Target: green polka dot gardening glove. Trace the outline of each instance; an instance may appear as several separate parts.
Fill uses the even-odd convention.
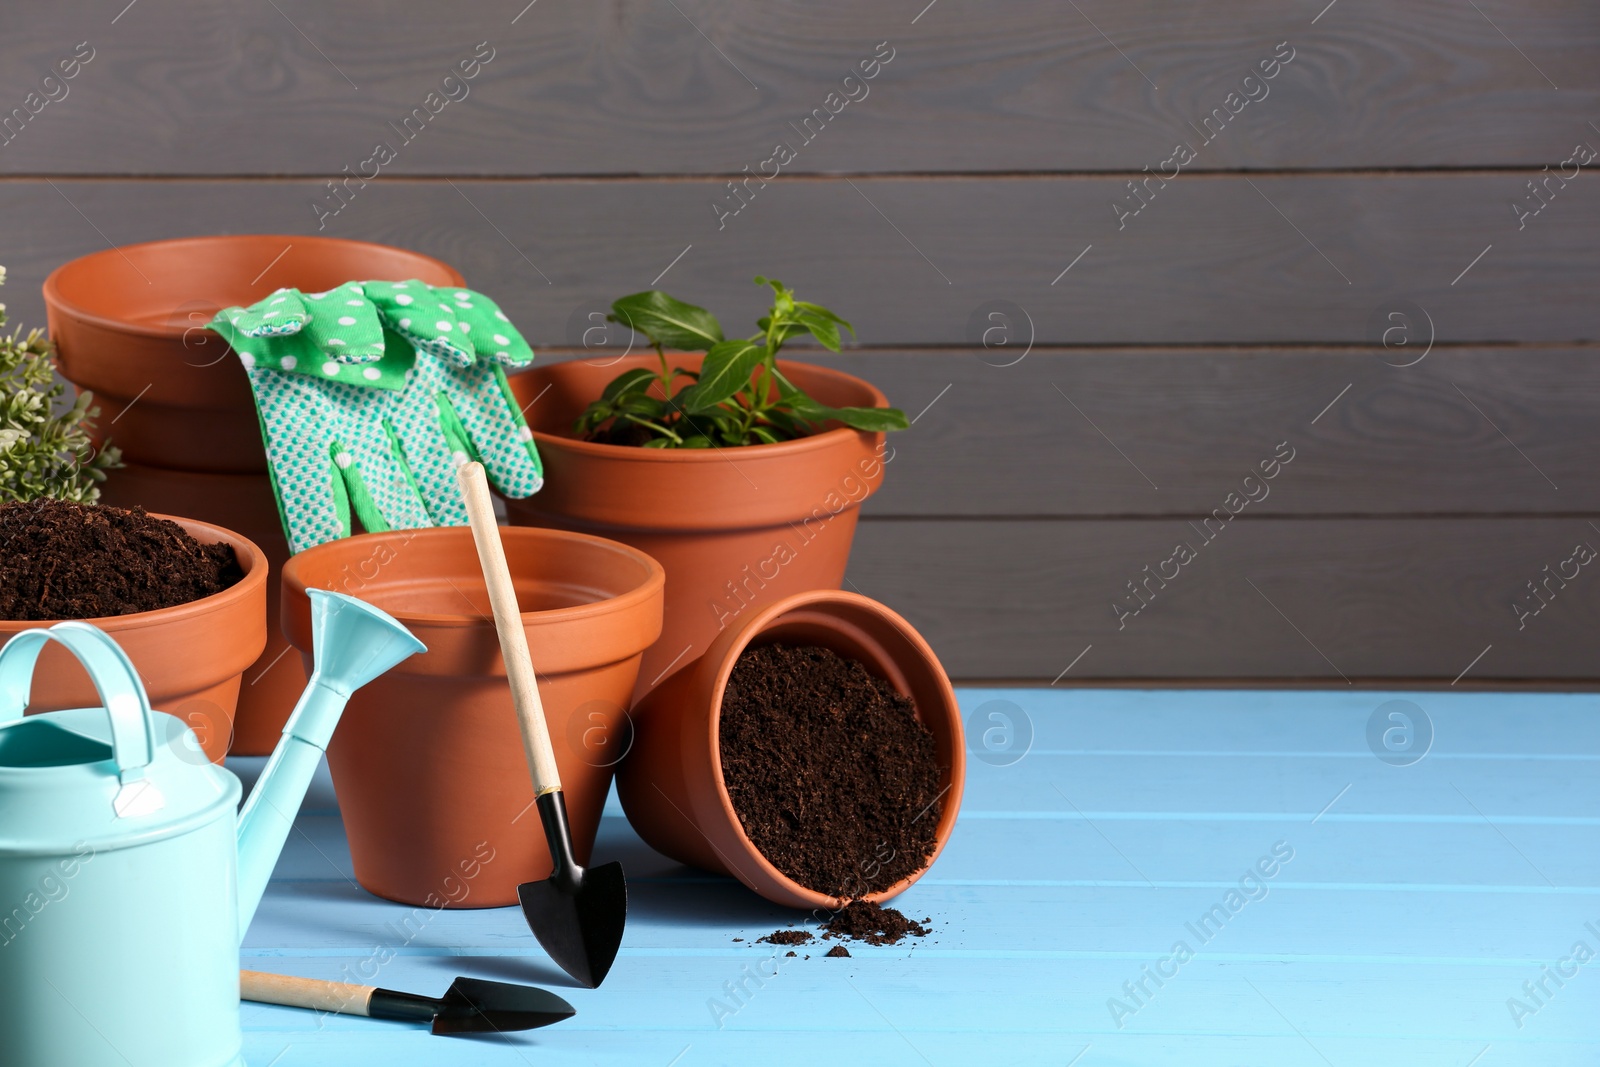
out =
[[[468,458],[482,462],[493,485],[507,497],[524,498],[541,488],[543,472],[527,426],[509,388],[504,368],[526,366],[534,353],[492,300],[467,289],[435,288],[415,280],[404,282],[353,282],[319,295],[283,289],[248,308],[224,308],[211,323],[238,355],[251,381],[281,515],[293,552],[351,534],[351,509],[367,531],[467,524],[454,473],[455,463]]]

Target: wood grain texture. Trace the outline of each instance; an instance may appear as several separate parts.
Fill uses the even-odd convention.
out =
[[[850,317],[868,345],[967,345],[974,318],[998,299],[1023,309],[1036,344],[1367,343],[1372,316],[1400,298],[1412,301],[1430,316],[1439,342],[1578,341],[1600,337],[1592,301],[1600,276],[1593,235],[1600,230],[1600,179],[1582,175],[1520,231],[1507,203],[1522,181],[1509,173],[1262,177],[1188,175],[1171,184],[1120,231],[1110,205],[1123,184],[1112,178],[803,179],[770,185],[720,229],[710,203],[721,187],[709,181],[376,182],[356,191],[321,233],[378,240],[438,255],[497,298],[537,346],[578,342],[588,313],[652,284],[715,310],[732,329],[752,323],[765,304],[752,276],[760,270]],[[0,213],[7,221],[8,299],[17,321],[41,321],[36,286],[54,265],[107,244],[212,232],[319,232],[313,204],[327,189],[312,181],[17,181],[0,182]]]
[[[1514,602],[1535,603],[1526,585],[1561,567],[1581,541],[1600,550],[1600,532],[1584,518],[1275,519],[1251,517],[1247,509],[1208,543],[1184,520],[864,520],[858,529],[846,586],[890,604],[923,632],[952,676],[1054,679],[1091,645],[1070,672],[1070,679],[1212,677],[1311,678],[1342,686],[1345,678],[1430,677],[1445,685],[1469,668],[1477,679],[1532,677],[1591,679],[1600,675],[1592,644],[1600,616],[1600,560],[1583,567],[1565,587],[1552,583],[1549,604],[1519,628]],[[1183,541],[1197,553],[1164,588],[1152,583],[1147,606],[1120,626],[1112,602],[1137,606],[1125,583],[1145,580],[1145,565],[1158,572]]]
[[[1090,642],[1074,678],[1451,678],[1492,641],[1473,677],[1600,679],[1577,633],[1595,620],[1586,575],[1519,633],[1508,600],[1600,512],[1596,449],[1600,178],[1547,179],[1580,141],[1600,146],[1600,8],[1583,0],[1293,0],[970,3],[735,5],[723,0],[542,0],[496,7],[178,1],[127,6],[67,0],[10,11],[0,42],[0,248],[13,322],[43,324],[38,284],[60,262],[110,244],[216,232],[319,233],[376,240],[438,254],[499,300],[545,356],[588,343],[585,331],[615,296],[655,286],[713,309],[736,330],[762,308],[753,273],[771,274],[856,321],[862,349],[820,359],[872,379],[919,422],[900,437],[886,489],[867,506],[851,580],[912,616],[962,677],[1052,678]],[[1122,583],[1166,557],[1183,523],[1215,509],[1284,440],[1297,452],[1260,500],[1122,633],[1108,607]],[[881,41],[894,59],[811,140],[794,129]],[[1214,113],[1284,41],[1294,53],[1260,98],[1219,124]],[[40,80],[82,40],[94,53],[56,100],[39,107]],[[494,55],[433,114],[426,99],[481,41]],[[781,138],[797,149],[780,180],[730,189],[727,177],[758,170]],[[1128,188],[1183,141],[1197,151],[1181,178]],[[359,171],[381,141],[396,149],[377,180],[329,190],[327,176]],[[1255,580],[1339,667],[1333,669],[1244,579]],[[1535,216],[1516,218],[1535,178],[1549,203]],[[1408,348],[1378,343],[1398,311]],[[399,127],[420,106],[420,133]]]
[[[1282,41],[1296,56],[1194,164],[1198,169],[1553,165],[1585,130],[1599,96],[1600,11],[1581,0],[1484,0],[1475,6],[1444,0],[1343,0],[1324,13],[1324,0],[1236,0],[1212,5],[1086,0],[1075,8],[1043,1],[940,4],[917,16],[923,4],[738,5],[716,0],[663,4],[632,0],[555,0],[498,6],[205,2],[142,4],[120,16],[89,0],[63,0],[10,11],[0,50],[6,109],[17,106],[56,60],[87,39],[96,57],[0,156],[1,173],[332,174],[367,157],[379,139],[400,148],[392,173],[465,175],[735,173],[758,164],[882,40],[895,51],[890,63],[791,166],[797,172],[1136,170],[1164,159]],[[489,41],[495,56],[458,103],[447,104],[416,139],[402,146],[391,131],[479,41]]]
[[[247,970],[240,970],[241,1000],[303,1008],[318,1011],[366,1016],[374,987]]]
[[[920,1067],[1050,1063],[1308,1067],[1403,1063],[1410,1067],[1462,1067],[1486,1047],[1502,1067],[1591,1067],[1598,1048],[1589,975],[1571,979],[1517,1032],[1505,1002],[1582,940],[1590,947],[1600,872],[1595,848],[1600,697],[1567,695],[1003,690],[962,688],[957,694],[969,725],[966,787],[958,826],[938,862],[895,906],[933,925],[932,935],[893,946],[850,945],[850,960],[825,959],[815,944],[787,957],[755,939],[787,924],[813,927],[815,919],[762,902],[733,880],[682,867],[645,848],[613,805],[602,820],[595,853],[628,868],[631,921],[616,967],[601,990],[561,988],[578,1015],[540,1032],[472,1042],[433,1039],[424,1029],[248,1004],[241,1013],[249,1062],[434,1067],[453,1064],[808,1064],[818,1060]],[[248,966],[432,993],[458,973],[521,983],[559,980],[513,909],[426,911],[375,899],[352,885],[346,840],[326,778],[315,784],[241,952]],[[1407,698],[1435,737],[1424,758],[1405,768],[1384,764],[1367,745],[1368,722],[1393,698]],[[1182,939],[1194,957],[1145,990],[1121,1028],[1107,1009]],[[986,747],[982,734],[998,711],[1031,736],[1031,747],[1010,752]],[[1189,930],[1233,889],[1249,895],[1224,922]],[[263,760],[228,761],[247,780]],[[746,982],[735,1003],[723,984]]]
[[[463,462],[456,469],[457,481],[468,516],[491,608],[531,778],[537,797],[561,789],[561,782],[533,666],[516,591],[500,537],[494,500],[481,462]]]
[[[1214,509],[1287,440],[1297,453],[1249,507],[1255,514],[1298,515],[1600,513],[1600,477],[1591,458],[1600,451],[1600,351],[1590,348],[1436,348],[1411,368],[1391,365],[1423,355],[1421,346],[1382,348],[1230,349],[1036,350],[1010,364],[1022,351],[855,353],[816,359],[871,380],[918,422],[910,431],[892,435],[893,455],[883,487],[864,507],[866,516],[1197,516]]]

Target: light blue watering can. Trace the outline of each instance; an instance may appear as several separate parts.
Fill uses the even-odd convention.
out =
[[[8,1067],[230,1067],[240,1065],[238,950],[321,756],[352,692],[425,646],[389,615],[353,597],[313,590],[314,673],[244,809],[235,817],[242,786],[235,775],[202,759],[198,742],[183,721],[153,709],[128,657],[108,635],[84,622],[66,622],[17,634],[0,652],[0,1061]],[[104,706],[22,717],[39,651],[49,640],[64,644],[87,669]]]

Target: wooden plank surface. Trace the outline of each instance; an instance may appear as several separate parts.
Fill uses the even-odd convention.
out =
[[[1566,695],[986,690],[959,691],[968,727],[969,775],[961,820],[937,867],[896,903],[935,927],[928,940],[888,948],[853,947],[850,961],[786,956],[719,1028],[707,1004],[771,952],[751,939],[805,917],[764,903],[730,880],[680,867],[646,849],[611,803],[596,853],[623,860],[630,876],[630,926],[617,966],[602,990],[573,989],[545,960],[515,909],[437,912],[402,941],[395,925],[413,909],[376,900],[355,886],[329,782],[317,782],[241,951],[246,966],[330,979],[388,949],[379,984],[433,993],[458,974],[546,984],[574,1003],[578,1016],[546,1031],[472,1042],[435,1039],[415,1027],[245,1004],[246,1057],[279,1064],[636,1063],[861,1062],[915,1065],[1077,1061],[1079,1067],[1176,1063],[1315,1065],[1369,1062],[1461,1067],[1483,1052],[1512,1067],[1587,1066],[1600,1050],[1591,1023],[1600,998],[1582,970],[1517,1028],[1506,1003],[1584,940],[1600,906],[1600,808],[1591,770],[1600,757],[1600,697]],[[1393,699],[1409,700],[1435,736],[1431,749],[1409,767],[1381,761],[1365,740],[1372,715]],[[1188,928],[1275,846],[1292,857],[1204,944]],[[1109,1003],[1182,939],[1196,955],[1128,1014],[1114,1019]],[[1020,752],[985,747],[983,727],[1000,713],[1031,739]],[[234,766],[251,779],[262,760],[238,760]]]
[[[1600,512],[1600,476],[1590,458],[1600,450],[1600,348],[1437,348],[1425,355],[1421,344],[1392,348],[1053,350],[874,352],[816,358],[874,382],[917,421],[912,431],[896,434],[884,487],[865,507],[869,516],[1179,516],[1206,515],[1253,473],[1251,513],[1264,515],[1513,514]],[[1260,465],[1287,441],[1296,457],[1262,488]]]
[[[1600,182],[1577,181],[1520,230],[1506,203],[1524,184],[1521,174],[1435,174],[1276,177],[1188,176],[1171,184],[1120,230],[1110,204],[1124,183],[1116,178],[807,179],[767,187],[721,230],[710,203],[721,186],[714,180],[437,182],[383,181],[357,190],[321,232],[412,247],[444,258],[500,301],[537,346],[579,342],[587,313],[653,284],[717,312],[732,329],[753,321],[764,304],[751,276],[762,271],[852,318],[864,345],[972,345],[995,300],[1020,308],[1036,344],[1367,343],[1374,315],[1408,300],[1430,317],[1437,342],[1567,342],[1600,338],[1591,298],[1600,278],[1593,237],[1600,225]],[[0,212],[8,219],[9,303],[18,321],[40,320],[35,287],[51,267],[106,245],[210,232],[318,232],[313,202],[327,190],[312,181],[16,181],[0,182]]]
[[[1600,146],[1600,10],[1579,0],[1422,0],[1401,6],[1370,0],[1243,0],[1177,9],[1156,0],[1005,3],[733,7],[719,0],[512,3],[506,9],[176,1],[108,10],[84,0],[13,11],[1,40],[0,215],[12,321],[43,324],[38,284],[60,262],[110,244],[214,232],[323,233],[411,246],[446,258],[501,301],[547,358],[581,344],[588,317],[618,295],[655,285],[713,309],[735,330],[760,311],[759,270],[854,319],[862,348],[828,361],[869,377],[919,420],[899,441],[886,490],[868,506],[851,580],[914,618],[963,677],[1052,679],[1090,643],[1074,674],[1092,678],[1451,679],[1490,643],[1474,675],[1600,680],[1580,636],[1595,606],[1582,577],[1524,633],[1509,601],[1600,514],[1593,454],[1600,190],[1590,170],[1553,178],[1579,142]],[[1215,508],[1284,440],[1297,451],[1270,490],[1126,631],[1110,630],[1113,593],[1170,554],[1177,529]],[[893,55],[813,140],[793,130],[862,59]],[[779,138],[802,142],[778,181],[729,190],[728,177],[759,171]],[[327,176],[360,171],[380,141],[396,149],[377,180],[329,191]],[[1263,570],[1289,590],[1288,623],[1248,586]],[[1128,187],[1171,158],[1179,140],[1195,151],[1180,178]],[[1240,106],[1244,75],[1275,58],[1265,97]],[[40,81],[74,51],[84,57],[70,80]]]
[[[623,0],[599,6],[568,0],[498,6],[262,4],[185,2],[141,5],[121,15],[89,0],[62,0],[13,11],[0,50],[9,110],[79,41],[90,41],[95,58],[0,156],[0,173],[334,174],[369,157],[375,142],[387,139],[399,153],[386,170],[398,175],[663,174],[752,172],[813,108],[841,106],[825,137],[800,148],[791,172],[908,172],[1151,169],[1240,88],[1257,94],[1193,164],[1196,169],[1554,165],[1586,130],[1600,95],[1593,55],[1600,44],[1600,13],[1580,0],[1391,3],[1246,0],[1177,9],[1156,0],[960,4],[732,5],[714,0],[666,5]],[[408,143],[391,131],[482,40],[495,57]],[[884,41],[893,57],[853,104],[827,105],[827,95]],[[1293,59],[1268,83],[1242,84],[1283,42]]]
[[[1098,678],[1312,678],[1343,686],[1345,678],[1428,677],[1445,686],[1465,671],[1476,679],[1514,678],[1593,679],[1600,676],[1592,639],[1600,622],[1600,580],[1592,565],[1565,565],[1573,581],[1552,580],[1545,607],[1520,623],[1513,604],[1539,605],[1526,585],[1562,568],[1580,542],[1600,550],[1600,532],[1585,517],[1349,519],[1251,517],[1247,507],[1208,542],[1186,520],[866,520],[858,530],[845,586],[888,603],[922,631],[953,676],[1075,681]],[[1119,617],[1111,605],[1140,606],[1126,583],[1138,581],[1145,604],[1134,617]],[[1180,542],[1196,551],[1188,564],[1168,564]],[[1145,586],[1146,568],[1178,577]]]

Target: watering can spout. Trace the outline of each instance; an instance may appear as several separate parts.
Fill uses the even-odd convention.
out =
[[[427,649],[400,623],[382,611],[358,599],[330,591],[310,590],[314,668],[309,683],[284,727],[284,733],[241,812],[238,831],[239,937],[249,926],[317,766],[351,694],[409,656]]]

